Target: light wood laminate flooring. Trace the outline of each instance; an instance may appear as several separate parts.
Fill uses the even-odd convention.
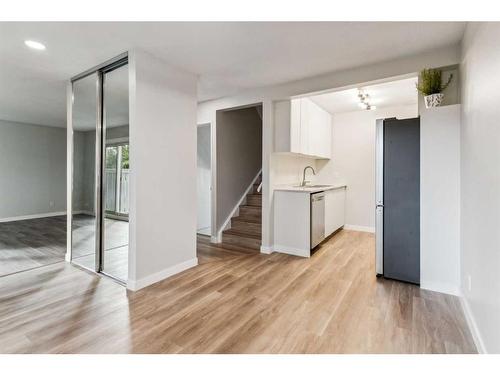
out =
[[[0,277],[64,261],[67,243],[66,236],[66,216],[60,216],[16,221],[0,223]],[[104,269],[110,274],[120,279],[126,280],[128,271],[127,267],[128,261],[128,222],[105,218],[105,238]],[[78,264],[87,268],[95,268],[95,218],[87,215],[75,215],[73,219],[73,260]]]
[[[374,238],[373,234],[342,230],[319,248],[310,259],[275,253],[268,255],[230,245],[211,245],[206,237],[198,236],[198,254],[200,265],[137,292],[130,292],[111,280],[83,271],[64,262],[1,278],[0,287],[0,352],[7,353],[472,353],[476,351],[458,299],[453,296],[425,291],[414,285],[376,278],[374,270]]]

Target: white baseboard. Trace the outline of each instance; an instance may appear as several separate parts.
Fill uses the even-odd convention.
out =
[[[346,224],[342,227],[346,230],[359,231],[364,232],[375,233],[375,227],[363,226],[347,224]]]
[[[33,219],[50,217],[66,215],[66,211],[60,211],[58,212],[53,212],[37,214],[28,215],[12,217],[2,218],[0,218],[0,223],[5,222],[9,222],[16,221]]]
[[[274,247],[273,245],[273,251],[276,252],[283,253],[296,256],[305,257],[309,258],[310,256],[310,250],[299,249],[286,246],[279,245],[275,245]]]
[[[424,280],[420,279],[420,288],[423,289],[441,293],[458,296],[460,297],[461,295],[460,289],[457,286],[449,284],[442,283],[428,282]]]
[[[261,245],[260,252],[264,254],[270,254],[274,252],[274,250],[272,246],[267,246]]]
[[[193,267],[198,265],[198,258],[194,258],[189,260],[175,265],[167,268],[163,270],[138,280],[128,280],[127,285],[127,289],[134,291],[144,288],[176,274]]]
[[[477,325],[469,305],[465,297],[462,292],[460,300],[468,326],[471,332],[476,348],[480,354],[487,354],[487,352],[483,341]]]

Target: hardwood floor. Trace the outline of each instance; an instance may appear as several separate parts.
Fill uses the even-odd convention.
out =
[[[66,216],[53,217],[0,223],[0,276],[22,271],[59,262],[63,260],[66,252]]]
[[[0,277],[14,273],[64,261],[66,252],[66,216],[60,216],[0,223]],[[105,270],[110,274],[126,281],[128,271],[127,267],[128,247],[128,222],[105,218],[105,255],[104,262]],[[76,264],[89,268],[93,268],[95,263],[95,218],[87,215],[75,215],[73,222],[74,229],[73,234],[73,258]]]
[[[472,353],[476,351],[457,297],[421,290],[417,286],[376,278],[374,274],[374,235],[366,233],[341,230],[327,242],[309,259],[275,253],[267,255],[235,246],[214,246],[204,237],[198,237],[198,254],[201,265],[134,293],[128,291],[112,281],[80,270],[64,262],[2,278],[0,285],[0,351],[4,353],[405,353]]]
[[[105,219],[104,242],[104,272],[125,282],[128,277],[128,253],[129,225],[127,221],[116,220],[108,218]],[[95,218],[87,215],[75,215],[73,235],[73,260],[75,264],[79,265],[91,270],[95,269]]]

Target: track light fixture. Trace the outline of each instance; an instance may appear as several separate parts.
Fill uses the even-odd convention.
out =
[[[359,101],[358,106],[366,110],[372,110],[376,109],[376,106],[370,105],[368,100],[369,100],[370,97],[368,93],[365,93],[363,89],[362,88],[358,88],[358,97]]]

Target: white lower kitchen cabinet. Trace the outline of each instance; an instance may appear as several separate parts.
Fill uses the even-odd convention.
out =
[[[327,187],[315,188],[297,188],[287,187],[280,189],[275,189],[274,196],[274,242],[273,251],[299,256],[306,257],[311,257],[311,194],[324,192],[324,238],[329,236],[344,225],[345,209],[345,197],[346,189],[345,185],[328,185]]]
[[[329,190],[325,191],[325,237],[327,237],[345,225],[345,197],[346,191],[345,187],[342,188]]]
[[[306,257],[310,257],[310,193],[282,191],[275,191],[274,196],[274,206],[275,210],[274,217],[274,251]]]

